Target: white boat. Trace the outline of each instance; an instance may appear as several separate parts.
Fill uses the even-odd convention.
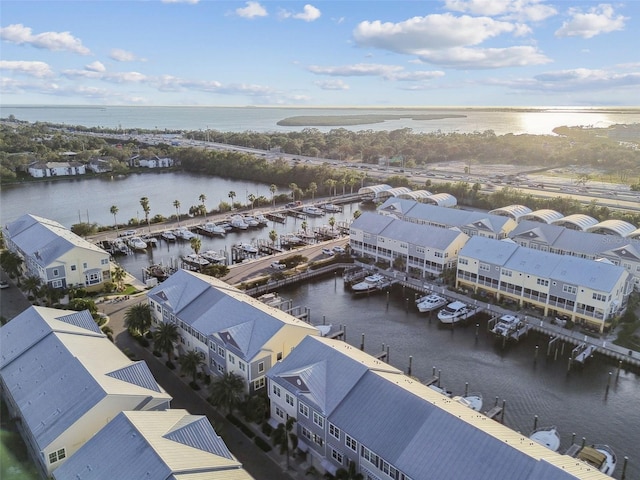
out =
[[[122,239],[116,239],[113,243],[112,245],[114,250],[115,251],[126,254],[129,253],[129,249]]]
[[[254,246],[248,243],[242,243],[237,246],[246,254],[254,255],[258,253],[258,249]]]
[[[480,412],[482,408],[483,404],[483,398],[481,394],[477,393],[473,393],[465,396],[456,396],[452,398],[459,403],[468,407],[475,411]]]
[[[140,237],[134,236],[130,238],[129,237],[128,242],[130,247],[135,250],[146,250],[148,245]]]
[[[171,242],[176,241],[176,237],[174,233],[170,231],[165,231],[161,234],[161,238],[166,241],[169,242]]]
[[[183,261],[188,264],[194,266],[199,267],[203,267],[209,265],[210,262],[198,254],[193,253],[187,255],[183,257]]]
[[[147,237],[143,237],[143,241],[145,241],[149,246],[156,247],[158,244],[158,239],[152,236],[145,236]]]
[[[320,332],[323,337],[327,336],[330,332],[332,327],[332,324],[328,324],[330,325],[315,325],[315,326]]]
[[[596,444],[594,445],[582,447],[578,445],[574,445],[567,451],[567,455],[578,459],[596,468],[601,472],[609,476],[612,476],[615,470],[617,462],[616,456],[612,449],[608,445]]]
[[[561,441],[559,433],[555,426],[550,426],[537,429],[532,432],[529,437],[532,440],[550,449],[555,452],[559,450]]]
[[[243,220],[248,226],[249,227],[256,227],[260,226],[260,224],[257,219],[250,215],[245,215],[244,217],[243,215]]]
[[[269,221],[262,213],[258,212],[254,214],[253,217],[258,221],[259,225],[264,226],[268,225]]]
[[[323,216],[325,212],[321,209],[315,206],[309,205],[307,205],[302,207],[302,213],[303,213],[310,216]]]
[[[230,223],[231,227],[235,229],[246,230],[249,226],[244,220],[242,216],[238,215],[235,215],[230,218],[229,225]]]
[[[337,213],[342,211],[342,207],[332,204],[329,203],[321,205],[321,207],[324,211],[333,213]]]
[[[174,235],[175,233],[176,237],[180,238],[184,240],[189,240],[196,237],[196,235],[185,227],[181,227],[176,230],[175,229]]]
[[[226,234],[226,230],[221,226],[218,225],[213,222],[206,222],[198,227],[200,232],[204,234],[209,236],[218,235],[223,236]]]
[[[416,306],[420,312],[429,312],[434,310],[443,306],[447,303],[447,299],[438,295],[434,294],[431,294],[421,297],[416,300]]]
[[[452,396],[452,392],[436,385],[434,384],[430,385],[429,384],[429,388],[447,397],[451,398]]]
[[[380,289],[384,288],[390,282],[382,275],[378,273],[365,277],[363,281],[357,283],[351,286],[352,291],[355,293],[366,293]]]
[[[466,316],[469,311],[469,305],[459,301],[455,301],[450,303],[445,307],[438,312],[438,318],[441,323],[447,324],[451,324],[456,323],[466,318]]]
[[[226,259],[226,257],[221,253],[219,253],[213,250],[209,250],[205,251],[200,253],[202,254],[200,254],[203,258],[211,263],[225,263]]]
[[[498,337],[509,337],[513,333],[523,326],[523,325],[519,318],[515,315],[505,314],[499,318],[495,325],[491,331]]]

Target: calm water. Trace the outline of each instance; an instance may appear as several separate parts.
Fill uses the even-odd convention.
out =
[[[347,326],[347,342],[357,347],[361,345],[361,335],[365,333],[365,351],[374,354],[381,352],[383,344],[390,347],[390,363],[406,372],[412,355],[412,374],[424,381],[431,377],[433,367],[441,371],[442,385],[457,395],[465,391],[465,382],[469,382],[469,392],[482,392],[485,410],[493,406],[496,397],[506,401],[505,424],[528,435],[533,428],[534,415],[539,415],[538,426],[557,425],[562,438],[561,452],[570,446],[573,432],[578,444],[584,436],[589,443],[608,443],[618,455],[619,463],[615,477],[620,478],[623,456],[630,456],[626,479],[640,479],[640,456],[637,449],[640,442],[640,411],[637,407],[640,393],[639,375],[622,371],[616,381],[616,367],[593,361],[580,370],[566,371],[569,348],[565,349],[565,356],[555,361],[545,359],[546,341],[533,335],[518,345],[501,350],[485,332],[486,323],[482,321],[477,340],[475,324],[450,330],[440,327],[435,315],[430,324],[428,314],[420,314],[413,304],[414,292],[397,288],[388,299],[383,294],[354,298],[344,286],[339,276],[280,290],[282,297],[294,299],[294,305],[310,306],[312,323],[323,323]],[[613,372],[609,394],[605,395],[609,372]],[[535,345],[540,344],[538,361],[534,362]]]
[[[606,127],[613,124],[623,124],[640,123],[640,109],[618,109],[614,111],[594,108],[560,108],[544,110],[531,110],[462,108],[386,109],[276,108],[192,107],[66,106],[23,106],[5,105],[0,107],[0,117],[5,118],[13,114],[17,119],[33,122],[40,121],[76,125],[130,129],[140,128],[155,129],[213,130],[238,132],[247,131],[264,132],[283,131],[300,131],[303,127],[282,127],[277,125],[278,121],[288,117],[299,116],[366,114],[406,114],[412,112],[421,113],[466,115],[462,118],[415,121],[407,118],[376,124],[345,127],[350,130],[390,130],[410,128],[416,133],[426,133],[435,131],[469,133],[480,131],[492,130],[498,135],[509,134],[551,134],[556,126],[585,126]],[[329,131],[332,127],[317,127],[321,131]]]

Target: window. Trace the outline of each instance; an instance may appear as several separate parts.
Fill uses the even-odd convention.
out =
[[[607,300],[607,296],[603,294],[595,293],[595,291],[592,295],[592,299],[599,301],[605,301]]]
[[[66,453],[64,448],[63,448],[49,454],[49,463],[52,464],[57,462],[65,458],[66,458]]]
[[[343,454],[338,451],[332,448],[331,449],[331,456],[337,463],[342,465],[343,463]]]
[[[231,354],[229,354],[228,357],[228,359],[230,363],[235,365],[235,357]]]
[[[314,434],[313,435],[313,440],[318,446],[322,447],[324,444],[324,440],[321,436]]]
[[[287,393],[285,393],[285,399],[286,403],[292,406],[294,405],[294,397]]]
[[[331,423],[329,423],[329,432],[332,436],[338,440],[340,440],[340,429],[339,429],[334,425]]]
[[[484,263],[480,263],[479,266],[479,270],[486,271],[490,271],[490,265]]]
[[[239,361],[239,367],[241,371],[246,371],[246,366],[244,362]]]
[[[220,373],[224,373],[224,369],[223,365],[219,364],[218,363],[217,369]]]
[[[577,290],[577,287],[569,285],[563,285],[563,292],[566,293],[572,294],[576,294]]]
[[[282,360],[283,356],[282,352],[278,352],[277,354],[277,358],[278,362],[280,360]]]
[[[539,277],[536,281],[537,285],[545,286],[549,286],[549,280],[545,279],[540,279]]]
[[[353,438],[348,435],[345,434],[345,445],[350,449],[355,452],[357,452],[357,443]]]
[[[285,415],[282,409],[278,406],[276,406],[275,409],[275,414],[279,417],[284,419],[284,415]]]
[[[263,377],[260,378],[254,381],[254,390],[257,390],[265,387],[265,378]]]
[[[59,270],[56,268],[55,267],[52,271],[53,276],[57,277],[58,275],[59,277]]]
[[[501,274],[508,277],[512,277],[512,270],[502,269]]]
[[[258,372],[260,373],[264,372],[264,362],[259,362],[258,365]]]
[[[88,268],[88,264],[86,263],[87,262],[83,263],[83,268],[86,269]]]
[[[224,357],[225,355],[225,351],[223,347],[219,346],[218,347],[217,352],[219,356]]]
[[[108,265],[109,261],[108,259],[101,259],[101,264],[104,265]],[[74,267],[73,269],[75,270],[75,266],[72,267]]]
[[[301,402],[299,402],[299,413],[308,418],[309,416],[309,409],[307,405]]]
[[[279,386],[275,384],[273,384],[273,392],[276,396],[280,397],[281,395],[281,391]]]
[[[312,440],[312,435],[310,430],[305,427],[302,427],[302,433],[303,437],[307,438],[308,440]]]
[[[71,268],[70,266],[71,271],[76,271],[76,267],[77,269],[76,265],[71,265]]]
[[[55,288],[62,288],[63,284],[61,280],[55,280],[51,282],[52,287]]]
[[[457,261],[462,265],[468,265],[468,259],[465,258],[461,258]]]
[[[313,422],[321,428],[324,428],[324,418],[317,413],[318,412],[313,412]]]
[[[361,456],[366,460],[377,467],[378,467],[379,463],[379,457],[374,453],[367,448],[366,447],[362,447]]]

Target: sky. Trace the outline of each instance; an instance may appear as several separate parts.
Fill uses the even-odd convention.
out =
[[[640,0],[624,0],[610,3],[580,0],[453,0],[431,1],[380,0],[244,1],[193,0],[89,0],[61,1],[3,0],[0,6],[0,100],[1,104],[76,105],[313,106],[521,106],[640,107]]]

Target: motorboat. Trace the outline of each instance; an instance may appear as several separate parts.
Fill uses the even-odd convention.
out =
[[[247,224],[242,216],[238,215],[233,215],[230,219],[229,223],[233,229],[237,229],[244,230],[248,229],[249,225]]]
[[[143,237],[143,241],[147,243],[149,246],[153,247],[157,247],[158,243],[158,239],[150,235],[148,236]]]
[[[456,323],[466,318],[469,311],[469,305],[459,301],[455,301],[450,303],[445,307],[441,309],[438,313],[438,318],[441,323],[447,324],[451,324]]]
[[[248,226],[249,227],[254,228],[260,226],[260,224],[257,219],[250,215],[245,215],[242,217],[244,221]]]
[[[529,437],[532,440],[550,449],[555,452],[559,450],[561,441],[559,433],[555,426],[550,426],[537,429],[532,432]]]
[[[434,384],[432,384],[427,387],[447,397],[451,398],[452,396],[452,392],[446,389]]]
[[[355,293],[366,293],[384,288],[389,283],[387,279],[382,275],[376,272],[375,274],[365,277],[363,281],[357,283],[351,286],[352,291]]]
[[[146,250],[148,245],[140,237],[134,236],[128,239],[129,246],[134,250]]]
[[[473,393],[463,396],[456,396],[452,399],[463,405],[468,407],[475,411],[480,412],[482,408],[483,404],[483,398],[481,394],[477,393]]]
[[[201,268],[210,264],[211,263],[199,254],[192,253],[183,257],[183,261],[188,264],[192,266],[199,267]]]
[[[174,233],[178,239],[179,238],[180,238],[184,240],[191,240],[191,239],[196,237],[196,235],[185,227],[181,227],[174,231]]]
[[[254,255],[258,253],[258,249],[254,246],[248,243],[242,243],[237,246],[246,254]]]
[[[322,336],[325,337],[329,334],[332,328],[332,324],[328,324],[330,325],[315,325],[315,328],[317,328]]]
[[[609,476],[612,476],[615,470],[617,462],[616,456],[612,449],[608,445],[598,444],[583,447],[575,444],[565,453],[570,456],[578,459],[596,468],[601,472]]]
[[[303,213],[310,216],[323,216],[325,212],[321,209],[315,206],[309,205],[307,205],[302,207],[302,213]]]
[[[269,222],[269,221],[262,213],[258,212],[256,212],[253,216],[258,222],[260,226],[267,226]]]
[[[114,253],[119,253],[126,254],[130,252],[129,248],[122,239],[119,238],[114,241],[113,240],[112,246]]]
[[[221,253],[217,252],[213,250],[208,250],[206,251],[200,253],[200,254],[203,258],[211,263],[225,263],[226,261],[226,257]]]
[[[171,242],[176,241],[176,237],[174,233],[168,230],[163,232],[162,231],[161,238],[164,240],[168,242]]]
[[[446,305],[447,299],[441,296],[434,294],[431,294],[421,297],[416,300],[416,306],[420,312],[429,312]]]
[[[226,234],[226,230],[222,226],[218,225],[213,222],[206,222],[198,227],[198,230],[203,234],[209,236],[213,236],[218,235],[223,236]]]
[[[522,322],[520,320],[517,316],[509,314],[505,314],[500,317],[491,331],[498,337],[509,337],[513,333],[523,326]]]
[[[326,204],[321,205],[321,207],[325,212],[336,213],[340,212],[343,210],[340,206],[333,204],[328,203]]]

